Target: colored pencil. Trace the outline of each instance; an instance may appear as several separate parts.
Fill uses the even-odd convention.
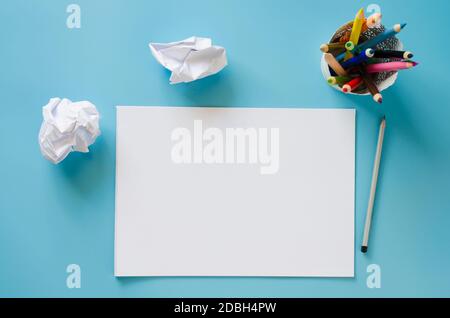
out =
[[[380,25],[382,16],[380,13],[374,13],[366,19],[364,19],[361,29],[361,33],[363,33],[368,30],[367,29],[375,27],[379,25]],[[339,42],[344,43],[350,40],[351,30],[346,32],[339,38]],[[350,25],[353,26],[353,20]]]
[[[374,82],[370,74],[367,73],[361,65],[359,67],[360,74],[367,88],[373,97],[374,101],[381,104],[382,102],[382,96],[380,92]]]
[[[352,92],[365,95],[369,92],[375,102],[381,104],[384,100],[379,88],[383,88],[388,76],[397,71],[414,67],[419,63],[412,61],[413,52],[395,49],[399,43],[395,37],[405,27],[406,23],[395,24],[390,29],[381,24],[382,13],[373,13],[368,18],[364,18],[364,9],[359,9],[354,19],[338,29],[330,42],[321,45],[320,49],[324,53],[323,58],[329,69],[330,76],[327,78],[327,82],[344,93]]]
[[[376,152],[373,169],[371,186],[369,199],[364,230],[363,241],[361,247],[361,252],[366,253],[368,249],[368,243],[371,225],[373,209],[378,178],[379,172],[379,168],[381,159],[382,149],[384,139],[384,135],[386,124],[385,116],[382,118],[380,125],[377,146]]]
[[[350,40],[351,30],[348,30],[340,37],[338,41],[341,43],[345,43],[349,41]],[[362,33],[364,33],[368,28],[366,21],[366,19],[364,19],[364,21],[362,25],[361,32]],[[353,25],[353,20],[349,25],[348,27],[352,27]]]
[[[320,50],[324,53],[326,53],[333,49],[345,49],[345,44],[343,43],[326,43],[328,44],[323,44],[320,46]]]
[[[386,72],[395,71],[412,68],[418,64],[417,62],[402,62],[398,61],[400,62],[391,62],[383,63],[371,64],[366,67],[366,71],[367,73],[371,73]]]
[[[347,69],[356,65],[360,64],[364,62],[369,58],[373,57],[374,56],[374,52],[373,50],[369,48],[357,55],[352,58],[345,61],[341,64],[344,69]]]
[[[357,46],[356,50],[364,50],[368,48],[375,48],[376,45],[395,35],[401,31],[406,25],[406,23],[402,23],[404,24],[397,24],[392,27],[394,28],[389,29],[366,41]]]
[[[356,46],[358,43],[361,32],[363,21],[364,23],[364,10],[362,7],[357,13],[354,20],[349,40],[351,42]],[[346,51],[344,60],[349,60],[352,56],[352,54]]]
[[[342,90],[344,93],[348,93],[354,90],[358,87],[360,86],[360,85],[363,81],[362,77],[359,76],[354,78],[345,84],[343,85]]]
[[[331,85],[342,85],[348,82],[352,79],[352,77],[346,76],[330,76],[329,78],[328,76],[327,82]]]
[[[378,44],[393,36],[394,36],[402,30],[406,25],[406,23],[402,23],[404,24],[396,24],[393,28],[386,30],[385,31],[370,39],[360,44],[355,47],[355,51],[362,51],[368,48],[375,48],[377,44]],[[340,60],[344,59],[346,53],[342,53],[336,57],[336,60]]]
[[[375,50],[374,53],[374,57],[379,58],[394,58],[405,59],[409,59],[413,58],[413,54],[411,52],[407,51],[384,50]]]
[[[381,22],[382,15],[379,13],[374,13],[366,19],[366,24],[368,28],[372,28],[380,24]]]
[[[366,65],[375,64],[380,63],[379,60],[372,58],[371,58],[366,61]]]
[[[342,76],[346,76],[348,75],[346,71],[342,67],[332,54],[328,53],[325,53],[324,56],[325,60],[328,64],[334,71],[337,75]]]

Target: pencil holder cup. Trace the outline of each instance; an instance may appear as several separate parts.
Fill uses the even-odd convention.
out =
[[[374,77],[374,82],[377,86],[380,92],[388,88],[394,84],[398,75],[398,71],[393,72],[387,72],[377,73]],[[375,47],[376,49],[393,50],[403,50],[403,43],[396,37],[394,36],[380,43]],[[376,27],[370,28],[361,34],[360,43],[374,37],[385,30],[385,26],[381,25]],[[353,20],[342,26],[334,33],[329,42],[330,43],[337,42],[340,37],[352,29]],[[326,81],[331,75],[332,77],[330,68],[324,58],[325,54],[323,54],[321,60],[321,71]],[[369,91],[364,87],[358,88],[347,94],[358,95],[370,95]],[[341,88],[337,85],[330,85],[334,88],[341,91]]]

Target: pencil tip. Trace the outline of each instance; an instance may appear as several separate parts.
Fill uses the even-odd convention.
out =
[[[372,48],[368,48],[365,52],[365,54],[368,58],[372,58],[374,55],[374,50]]]
[[[379,93],[375,94],[373,97],[374,101],[380,104],[382,104],[382,95]]]
[[[349,41],[345,43],[345,48],[349,51],[353,51],[353,50],[355,47],[354,43],[351,41]]]
[[[366,246],[361,246],[361,251],[362,253],[366,253],[368,249],[368,247]]]
[[[396,33],[399,33],[406,25],[406,23],[401,23],[403,24],[395,24],[393,28]]]

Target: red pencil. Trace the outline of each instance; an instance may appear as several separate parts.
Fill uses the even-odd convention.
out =
[[[342,88],[342,92],[347,93],[351,92],[352,91],[358,87],[363,81],[363,80],[361,76],[354,78],[345,84],[344,84]]]

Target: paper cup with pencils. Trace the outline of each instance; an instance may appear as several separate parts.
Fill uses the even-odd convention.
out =
[[[403,50],[403,45],[396,36],[407,24],[396,24],[391,27],[386,27],[381,24],[381,14],[377,13],[365,18],[363,8],[357,12],[354,20],[349,22],[338,29],[328,43],[321,45],[320,50],[324,53],[321,61],[322,73],[329,84],[344,93],[363,95],[372,95],[375,102],[382,103],[383,98],[381,92],[395,83],[399,70],[410,69],[418,64],[412,61],[413,53]]]

